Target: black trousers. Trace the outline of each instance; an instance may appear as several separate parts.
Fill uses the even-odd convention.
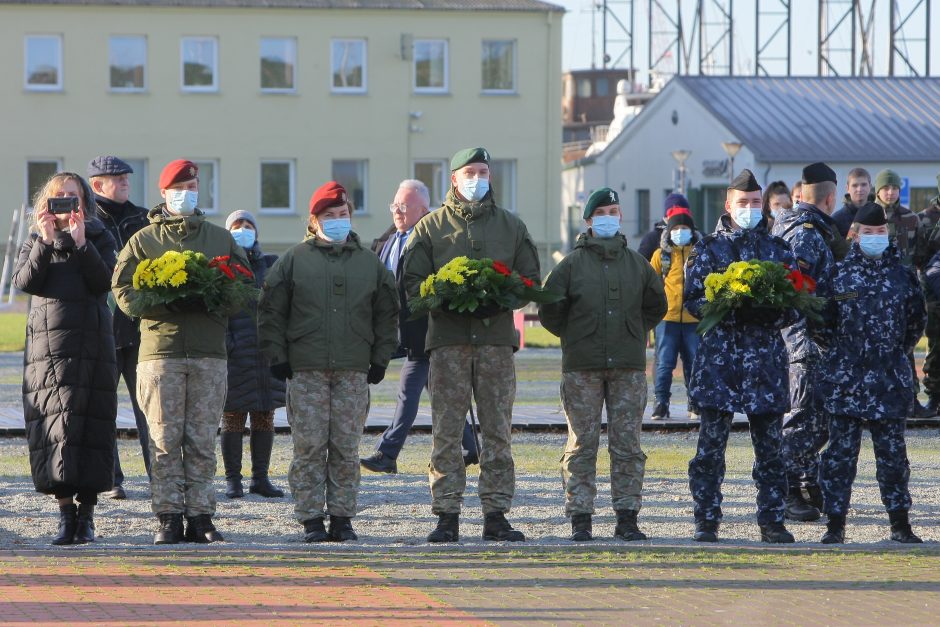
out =
[[[138,436],[148,478],[151,476],[151,469],[149,447],[149,428],[145,416],[138,403],[136,396],[136,370],[138,359],[139,346],[134,345],[116,349],[117,366],[119,373],[124,379],[130,398],[135,417]],[[114,452],[114,487],[121,487],[125,478],[121,466],[118,451],[117,439],[115,439]]]

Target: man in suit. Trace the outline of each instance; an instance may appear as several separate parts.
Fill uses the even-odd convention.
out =
[[[374,472],[397,473],[397,459],[416,417],[422,393],[427,386],[430,367],[429,359],[425,351],[425,341],[428,325],[426,316],[416,320],[410,320],[400,264],[405,245],[416,223],[429,212],[430,198],[428,189],[422,181],[408,179],[401,182],[390,207],[394,223],[384,238],[377,239],[373,245],[380,259],[395,276],[402,305],[399,322],[399,346],[393,358],[406,358],[401,370],[398,400],[392,423],[383,434],[373,455],[359,460],[363,467]],[[462,443],[465,465],[478,463],[478,455],[472,428],[469,422],[465,425]]]

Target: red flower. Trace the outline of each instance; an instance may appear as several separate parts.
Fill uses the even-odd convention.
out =
[[[235,279],[235,275],[231,268],[227,265],[220,263],[216,268],[225,274],[228,278],[233,280]]]
[[[250,278],[254,277],[253,276],[252,272],[240,264],[236,263],[232,267],[238,272],[244,276]]]
[[[804,286],[803,275],[799,270],[793,270],[787,274],[787,278],[791,283],[797,292],[802,291]]]
[[[802,276],[804,281],[804,285],[806,286],[808,292],[815,292],[816,288],[816,281],[811,277],[807,275],[803,274]]]
[[[211,259],[209,263],[209,267],[213,268],[217,266],[222,263],[226,263],[230,260],[230,256],[226,255],[224,256],[217,256]]]
[[[522,283],[523,283],[525,287],[529,288],[533,287],[534,283],[531,279],[529,279],[526,277],[521,276]]]
[[[507,277],[511,275],[512,271],[504,264],[498,261],[494,261],[492,266],[495,271]]]

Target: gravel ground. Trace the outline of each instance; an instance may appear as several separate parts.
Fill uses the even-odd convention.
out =
[[[354,521],[360,542],[328,546],[328,550],[377,549],[427,545],[424,539],[436,520],[430,511],[427,479],[424,474],[378,475],[364,472],[359,500],[360,513]],[[291,498],[269,500],[253,495],[230,501],[223,496],[224,481],[219,478],[217,525],[227,538],[226,548],[265,549],[301,546],[301,527],[293,518]],[[34,492],[29,476],[0,474],[0,549],[45,548],[56,529],[57,509],[54,499]],[[563,495],[557,470],[517,474],[516,495],[510,521],[528,535],[527,545],[564,547],[574,544],[567,540],[571,529],[563,515]],[[640,524],[656,546],[700,545],[691,541],[691,504],[684,472],[647,475]],[[101,500],[96,513],[98,540],[88,548],[150,548],[156,525],[149,506],[149,492],[145,477],[130,476],[125,485],[131,497],[125,501]],[[912,463],[913,522],[915,530],[929,543],[940,542],[940,435],[936,430],[919,430],[907,434]],[[754,487],[749,475],[749,435],[736,432],[729,443],[729,453],[740,452],[735,463],[729,462],[721,537],[724,545],[755,545],[760,537],[754,519]],[[880,548],[900,546],[888,541],[887,519],[879,498],[870,443],[865,443],[846,536],[853,545],[874,545]],[[469,479],[461,530],[461,550],[475,550],[493,544],[480,541],[482,523],[474,471]],[[594,526],[597,545],[624,544],[611,539],[615,518],[610,508],[609,482],[601,476]],[[517,449],[555,447],[560,458],[566,436],[561,434],[518,434],[514,439]],[[788,525],[800,543],[817,543],[824,530],[824,521]],[[23,439],[0,439],[0,460],[27,455]],[[658,447],[675,447],[677,435],[644,434],[644,446],[648,453]],[[289,436],[277,436],[274,467],[283,469],[291,451]],[[429,448],[429,436],[414,435],[409,439],[409,449],[422,451]],[[137,442],[121,441],[123,454],[132,455]],[[362,452],[370,451],[376,440],[372,436],[364,438]],[[286,488],[286,476],[274,476],[276,483]]]

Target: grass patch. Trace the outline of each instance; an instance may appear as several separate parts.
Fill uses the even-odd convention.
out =
[[[0,314],[0,352],[7,352],[22,351],[25,346],[25,334],[27,317],[27,313],[8,312],[4,312]]]
[[[560,348],[560,339],[556,336],[552,334],[541,326],[526,326],[524,329],[524,339],[526,347],[539,348]]]

